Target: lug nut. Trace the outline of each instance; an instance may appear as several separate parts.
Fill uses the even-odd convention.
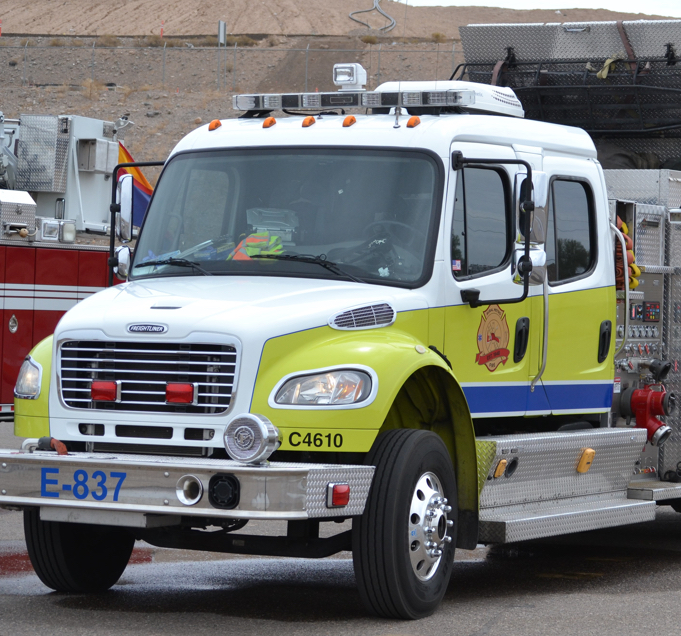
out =
[[[431,534],[435,532],[435,528],[430,526],[426,527],[425,526],[424,530],[426,534]]]
[[[447,520],[446,524],[448,528],[449,528],[453,527],[454,523],[454,521],[452,520]]]
[[[441,505],[440,508],[441,511],[445,513],[448,513],[452,511],[452,507],[448,505]]]
[[[451,543],[452,541],[452,537],[448,535],[447,534],[444,538],[443,536],[443,542],[446,543]]]
[[[429,550],[437,547],[437,543],[432,541],[428,541],[426,542],[425,543],[425,548]]]

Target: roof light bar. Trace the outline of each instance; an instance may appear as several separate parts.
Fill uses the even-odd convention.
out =
[[[233,106],[235,110],[250,111],[260,111],[280,109],[357,108],[428,107],[472,107],[475,103],[475,91],[467,89],[462,90],[414,91],[391,92],[341,91],[337,92],[321,93],[265,94],[233,95]]]

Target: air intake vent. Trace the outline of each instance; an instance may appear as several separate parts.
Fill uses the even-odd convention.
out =
[[[353,330],[374,328],[388,326],[392,324],[395,320],[396,312],[390,304],[386,303],[360,307],[349,310],[336,315],[330,320],[329,325],[333,328],[341,330]]]

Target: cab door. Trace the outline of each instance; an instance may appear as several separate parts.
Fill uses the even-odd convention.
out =
[[[499,159],[499,164],[467,165],[451,174],[447,203],[447,220],[446,229],[451,277],[446,277],[445,352],[464,391],[473,417],[484,418],[548,413],[549,409],[541,384],[531,390],[530,383],[539,370],[542,300],[541,287],[531,286],[527,299],[516,303],[494,302],[499,300],[520,298],[524,287],[514,280],[514,259],[519,248],[515,202],[518,196],[514,190],[519,166],[502,162],[517,159],[513,148],[486,144],[455,143],[451,149],[461,151],[466,158]],[[481,306],[473,307],[461,297],[463,292],[478,294]]]
[[[615,323],[616,297],[614,282],[613,248],[607,210],[606,194],[602,188],[600,176],[594,163],[585,159],[545,158],[545,169],[550,177],[546,249],[549,302],[548,321],[547,361],[542,380],[553,415],[609,412],[612,400],[614,339],[612,332]]]

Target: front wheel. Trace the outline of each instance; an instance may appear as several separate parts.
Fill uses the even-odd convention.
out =
[[[111,527],[47,521],[40,520],[39,511],[36,507],[24,511],[24,528],[28,554],[36,574],[46,586],[60,592],[76,592],[80,593],[105,591],[116,583],[128,564],[134,545],[135,538],[125,530]]]
[[[433,614],[446,592],[453,566],[457,513],[456,481],[448,451],[439,436],[429,431],[404,429],[385,432],[378,438],[366,461],[377,468],[363,515],[353,520],[353,562],[360,595],[369,610],[380,616],[391,618],[416,619]]]

